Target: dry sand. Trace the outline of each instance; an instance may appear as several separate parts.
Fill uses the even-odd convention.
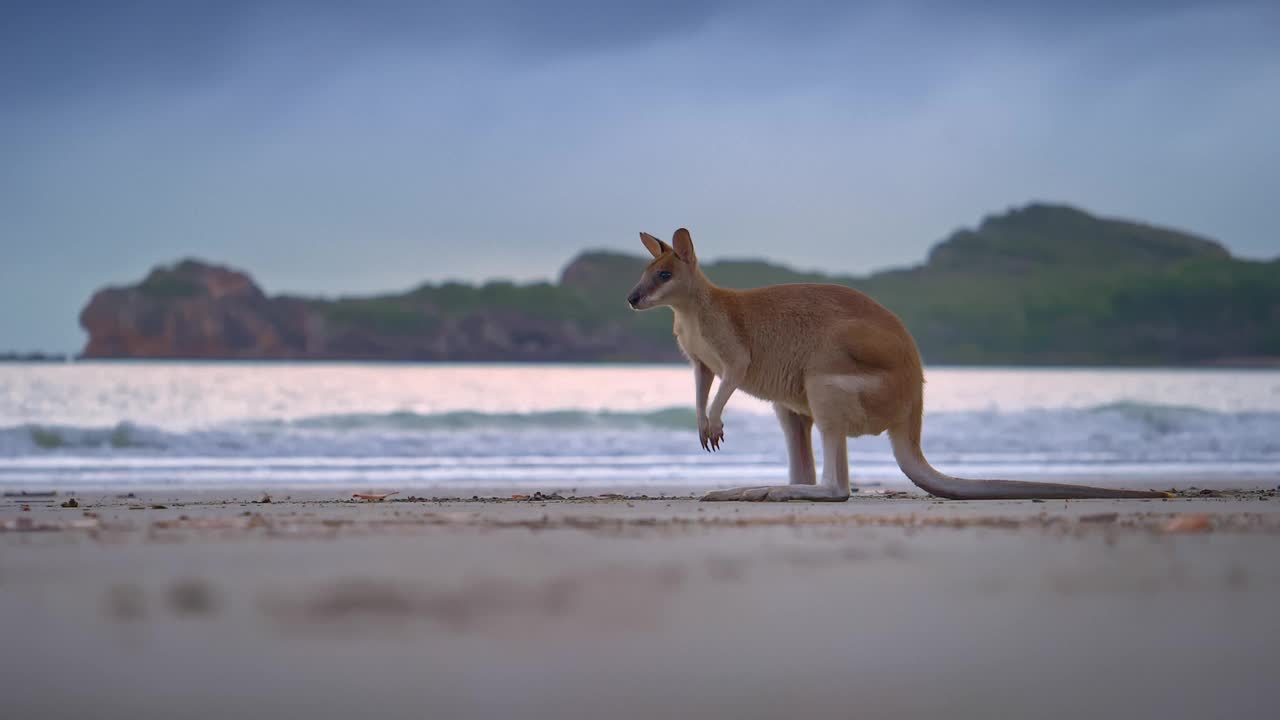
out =
[[[5,717],[182,718],[263,717],[638,717],[1276,717],[1280,642],[1280,500],[1273,489],[1156,501],[941,502],[917,496],[859,497],[846,504],[705,504],[686,499],[596,499],[356,503],[296,494],[265,504],[203,496],[80,499],[77,509],[42,499],[0,501],[0,643],[4,647],[0,702]]]

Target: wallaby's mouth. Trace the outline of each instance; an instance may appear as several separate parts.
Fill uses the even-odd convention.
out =
[[[627,298],[627,302],[633,310],[641,310],[640,304],[643,299],[643,294],[637,291],[633,291]]]

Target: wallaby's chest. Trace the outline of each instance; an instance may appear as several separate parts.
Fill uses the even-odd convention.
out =
[[[723,375],[724,364],[722,358],[722,353],[716,347],[713,339],[705,333],[703,325],[694,317],[683,317],[677,313],[675,318],[673,330],[679,346],[684,354],[692,359],[702,362],[718,376]]]

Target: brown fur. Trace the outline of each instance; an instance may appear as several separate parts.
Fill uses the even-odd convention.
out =
[[[670,245],[642,232],[641,240],[654,257],[627,299],[636,310],[668,305],[674,312],[674,331],[680,348],[695,366],[700,436],[706,449],[717,449],[723,434],[720,412],[736,388],[775,404],[785,429],[801,438],[791,452],[805,452],[808,421],[817,426],[828,444],[828,455],[844,453],[844,438],[889,431],[898,463],[913,482],[932,494],[955,499],[1011,498],[1161,497],[1165,494],[1057,484],[951,478],[930,467],[920,448],[924,383],[922,363],[913,338],[898,317],[865,294],[843,286],[823,284],[788,284],[748,290],[731,290],[716,286],[700,271],[688,230],[677,230]],[[808,450],[808,479],[795,469],[804,467],[805,458],[792,457],[792,488],[748,488],[709,494],[708,499],[847,499],[847,468],[824,468],[824,483],[831,486],[830,496],[810,497],[818,491],[794,489],[794,485],[812,483],[812,450]],[[711,374],[722,380],[714,401],[706,407]]]

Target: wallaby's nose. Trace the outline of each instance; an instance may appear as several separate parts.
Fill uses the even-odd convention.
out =
[[[627,301],[631,308],[636,309],[637,305],[642,295],[637,291],[633,291],[627,298]]]

